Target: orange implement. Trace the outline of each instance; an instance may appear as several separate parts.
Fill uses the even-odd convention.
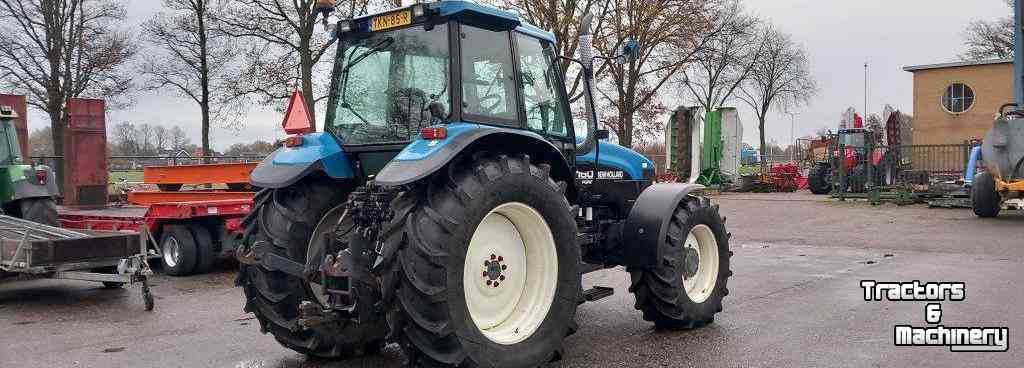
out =
[[[175,192],[153,191],[133,191],[128,194],[128,202],[137,205],[145,206],[162,203],[191,202],[220,200],[253,199],[255,192],[232,192],[210,191],[185,191]]]
[[[148,166],[144,168],[144,183],[149,184],[243,184],[249,182],[249,176],[258,163],[227,163],[225,164],[211,164],[164,166]]]

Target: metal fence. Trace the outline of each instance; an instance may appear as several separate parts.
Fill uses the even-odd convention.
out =
[[[262,155],[248,155],[246,156],[217,156],[197,157],[175,156],[108,156],[107,161],[108,171],[140,171],[147,166],[170,166],[204,164],[227,163],[259,162],[266,156]],[[52,167],[58,167],[64,158],[60,156],[36,156],[29,159],[32,163],[43,164]]]

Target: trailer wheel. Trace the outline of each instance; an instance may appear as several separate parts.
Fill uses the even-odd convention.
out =
[[[1000,194],[996,192],[994,177],[991,172],[983,172],[975,175],[972,185],[971,192],[971,197],[973,212],[979,217],[986,218],[997,217],[1001,209],[1001,205],[1002,199]]]
[[[60,227],[60,223],[58,217],[56,202],[52,197],[40,197],[36,198],[26,198],[18,201],[20,213],[20,218],[37,223],[56,227]]]
[[[810,171],[808,181],[810,191],[814,194],[819,195],[829,194],[832,190],[832,174],[831,166],[827,164],[816,164]]]
[[[165,273],[174,276],[185,276],[193,273],[197,264],[198,250],[196,240],[191,231],[184,225],[166,225],[163,230],[160,243],[161,256],[161,263]]]
[[[451,366],[456,367],[537,367],[559,356],[564,338],[576,330],[574,315],[580,300],[580,248],[575,244],[576,223],[564,193],[565,183],[556,183],[549,175],[547,164],[533,165],[526,156],[513,158],[502,156],[493,158],[480,158],[444,171],[402,195],[394,207],[402,209],[401,200],[413,201],[410,211],[397,210],[401,215],[390,223],[404,226],[401,247],[393,267],[401,279],[397,294],[399,315],[391,323],[411,367]]]
[[[688,196],[678,206],[670,221],[666,238],[662,245],[665,257],[664,262],[652,268],[629,268],[632,282],[630,289],[636,300],[635,308],[641,311],[645,320],[653,322],[657,328],[672,329],[691,329],[713,322],[715,314],[722,311],[722,300],[728,293],[727,282],[732,273],[730,266],[729,236],[716,206],[712,206],[706,198]]]
[[[203,274],[209,272],[215,264],[218,257],[218,253],[212,237],[209,230],[204,226],[200,224],[191,224],[189,228],[196,242],[197,252],[197,258],[194,273],[199,274]]]
[[[338,319],[307,328],[299,325],[299,306],[304,302],[321,303],[312,289],[313,285],[299,278],[258,265],[241,264],[237,285],[242,286],[246,299],[245,311],[253,313],[259,322],[262,332],[271,334],[282,346],[312,357],[331,359],[360,356],[378,351],[383,347],[387,329],[385,321],[360,324],[353,321]],[[277,189],[264,189],[255,196],[255,209],[246,220],[246,241],[263,242],[261,249],[306,264],[308,249],[317,226],[329,211],[345,201],[347,193],[339,188],[339,184],[328,180],[306,179],[288,187]]]

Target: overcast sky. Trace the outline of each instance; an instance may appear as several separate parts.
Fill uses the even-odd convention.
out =
[[[880,112],[886,103],[912,114],[912,75],[902,70],[904,66],[955,61],[963,46],[962,31],[971,20],[1002,18],[1012,13],[1002,0],[901,0],[897,1],[869,0],[846,1],[836,0],[746,0],[746,7],[754,13],[773,22],[807,48],[813,72],[821,91],[809,106],[798,109],[795,121],[796,136],[810,135],[823,125],[835,129],[842,111],[851,106],[860,111],[864,103],[863,64],[869,62],[868,112]],[[172,93],[137,94],[133,107],[108,114],[108,127],[122,121],[181,126],[188,132],[193,142],[199,143],[198,107],[190,101],[179,98]],[[277,112],[254,110],[247,116],[244,130],[236,131],[215,127],[211,132],[214,149],[221,150],[234,143],[263,139],[271,141],[284,135],[279,127],[281,116]],[[784,144],[790,141],[790,115],[774,113],[769,118],[767,129],[768,138]],[[129,0],[129,24],[136,25],[157,11],[159,0]],[[745,142],[757,143],[757,121],[754,112],[737,100],[731,104],[741,108],[740,113],[745,129]],[[30,119],[30,128],[39,128],[49,123],[43,114],[33,113]],[[682,105],[686,102],[666,98],[665,104],[670,106]]]

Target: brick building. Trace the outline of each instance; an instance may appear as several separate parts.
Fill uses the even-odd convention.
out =
[[[1013,59],[1008,59],[975,61],[904,67],[904,71],[913,72],[914,115],[913,126],[913,145],[959,144],[972,138],[983,138],[990,128],[999,107],[1014,100],[1013,87]]]

